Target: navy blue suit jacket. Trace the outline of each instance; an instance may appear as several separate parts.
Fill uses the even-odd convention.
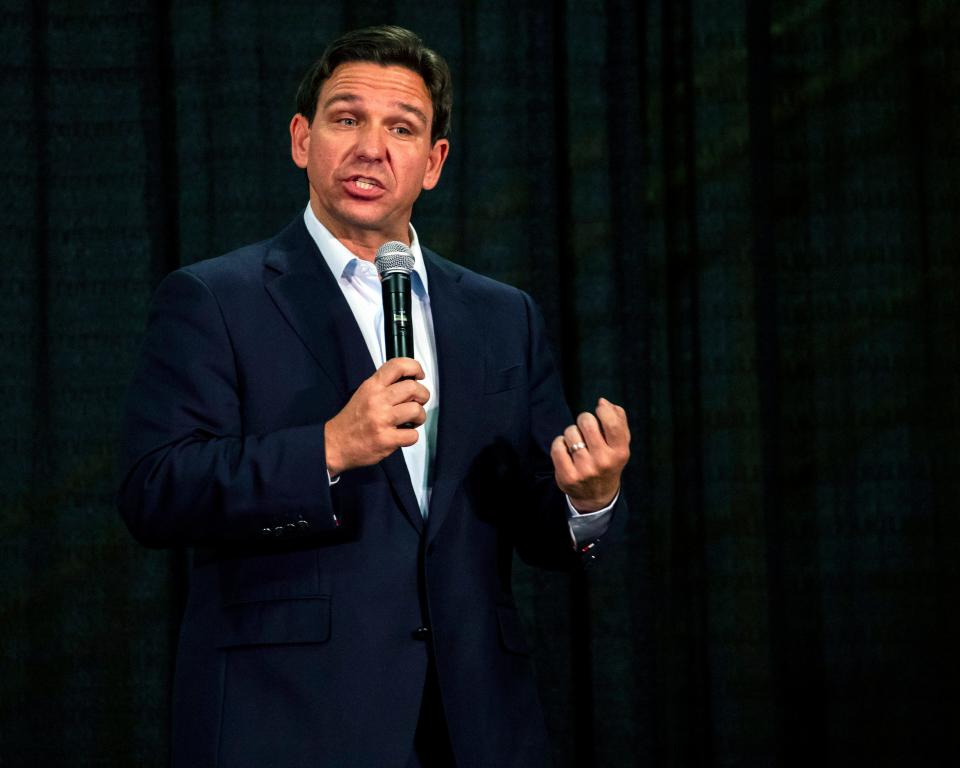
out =
[[[195,548],[189,593],[180,639],[175,677],[173,751],[176,766],[403,766],[410,755],[427,665],[427,643],[432,644],[452,744],[459,766],[534,766],[546,762],[546,738],[524,637],[511,593],[511,566],[514,550],[527,562],[553,568],[575,568],[580,562],[568,532],[565,501],[554,482],[548,444],[571,420],[545,339],[540,315],[526,294],[468,271],[424,250],[437,345],[440,409],[429,518],[423,521],[400,450],[374,466],[347,471],[332,488],[325,472],[323,426],[375,369],[352,313],[300,216],[275,238],[174,272],[158,288],[126,410],[120,509],[134,536],[147,546]],[[413,634],[421,625],[431,628],[426,642]]]

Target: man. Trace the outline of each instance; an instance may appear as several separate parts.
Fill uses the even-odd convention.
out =
[[[303,80],[290,130],[292,158],[309,180],[309,206],[275,238],[171,273],[157,291],[127,409],[120,509],[133,534],[146,545],[195,547],[189,596],[179,644],[174,697],[174,764],[180,766],[533,766],[546,762],[546,740],[526,647],[509,586],[512,554],[546,567],[571,568],[592,555],[613,514],[623,514],[619,477],[628,457],[629,432],[623,410],[605,400],[571,424],[538,313],[527,295],[456,266],[420,246],[409,219],[417,196],[438,183],[449,147],[451,92],[448,66],[406,29],[380,27],[349,33],[331,45]],[[405,242],[416,256],[413,311],[416,357],[383,361],[380,285],[370,263],[378,247],[390,239]]]

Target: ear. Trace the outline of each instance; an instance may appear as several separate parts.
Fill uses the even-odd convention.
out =
[[[425,172],[422,186],[424,190],[430,190],[434,188],[438,182],[449,151],[449,141],[446,139],[439,139],[432,145]]]
[[[308,162],[310,139],[310,124],[304,115],[298,113],[294,115],[290,123],[291,149],[291,154],[293,161],[299,168],[306,169]]]

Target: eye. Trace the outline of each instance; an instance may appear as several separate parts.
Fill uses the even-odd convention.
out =
[[[413,132],[406,126],[397,126],[393,129],[396,134],[403,136],[412,136]]]
[[[338,118],[336,122],[342,125],[350,127],[355,126],[357,123],[356,119],[352,117],[342,117]]]

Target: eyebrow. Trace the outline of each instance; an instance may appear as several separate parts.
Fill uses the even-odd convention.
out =
[[[348,93],[332,95],[323,105],[324,111],[338,102],[357,103],[363,100],[357,95]],[[410,113],[419,119],[424,125],[428,125],[429,122],[425,113],[415,106],[404,102],[397,102],[397,105],[404,111]]]

